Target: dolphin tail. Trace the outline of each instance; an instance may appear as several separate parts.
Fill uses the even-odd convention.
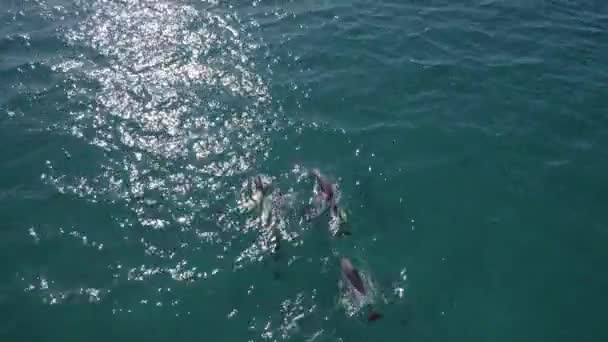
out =
[[[375,321],[383,317],[384,316],[380,313],[372,310],[368,315],[368,321],[371,322]]]
[[[351,236],[352,234],[352,232],[348,230],[343,229],[337,232],[339,233],[335,234],[339,237]]]
[[[382,315],[381,313],[376,311],[372,308],[368,314],[368,321],[371,322],[375,321],[383,317],[383,313]]]

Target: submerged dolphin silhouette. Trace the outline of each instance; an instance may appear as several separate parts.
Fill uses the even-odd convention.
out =
[[[347,214],[339,205],[339,192],[337,184],[332,182],[326,177],[322,175],[318,168],[314,168],[311,172],[315,179],[316,183],[316,189],[318,190],[324,209],[318,209],[315,215],[319,215],[328,207],[331,219],[330,222],[330,230],[332,234],[338,236],[351,235],[351,233],[341,228],[342,225],[347,222]]]
[[[366,295],[367,292],[362,279],[357,269],[352,265],[351,261],[347,258],[341,258],[340,263],[342,274],[345,279],[345,281],[349,284],[357,291],[362,295]]]
[[[360,275],[359,271],[354,267],[350,259],[343,257],[340,261],[340,266],[342,274],[343,279],[347,286],[351,291],[355,291],[355,295],[362,296],[366,296],[368,293],[368,291],[363,280]],[[374,310],[370,303],[370,310],[368,314],[368,321],[374,321],[384,316],[382,314]]]
[[[324,197],[325,201],[326,201],[332,205],[336,204],[335,203],[335,185],[322,175],[318,169],[312,169],[312,173],[316,180],[319,187],[320,191]]]

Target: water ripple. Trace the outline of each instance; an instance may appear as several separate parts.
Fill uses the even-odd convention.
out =
[[[65,40],[77,54],[53,64],[50,70],[64,75],[69,80],[61,84],[73,109],[50,128],[85,142],[104,157],[98,162],[85,168],[70,166],[72,158],[49,160],[42,180],[65,195],[75,196],[93,204],[105,204],[124,208],[128,211],[113,218],[124,243],[97,241],[96,246],[111,246],[132,253],[134,248],[142,249],[145,259],[121,261],[120,253],[114,253],[115,285],[104,290],[59,290],[65,297],[68,293],[99,294],[120,289],[123,283],[167,276],[177,282],[211,278],[231,267],[241,250],[232,250],[231,245],[241,240],[240,233],[244,223],[241,215],[236,214],[236,197],[240,181],[256,170],[256,165],[269,156],[267,129],[278,125],[268,113],[272,110],[269,89],[259,71],[256,59],[261,45],[247,30],[247,23],[243,23],[236,13],[214,2],[192,4],[147,0],[78,2],[78,12],[84,16],[82,21],[61,31]],[[206,270],[190,264],[193,257],[208,260]],[[46,302],[59,303],[61,298],[49,292]],[[83,242],[91,232],[80,226]],[[127,302],[119,307],[129,311]],[[244,253],[255,246],[242,248]]]

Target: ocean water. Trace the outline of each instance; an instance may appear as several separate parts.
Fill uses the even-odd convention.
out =
[[[129,0],[0,0],[0,341],[607,341],[608,265],[608,3],[602,1],[538,0],[428,1],[367,0],[235,1]],[[330,235],[328,213],[306,220],[314,196],[314,167],[339,186],[339,205],[348,215],[344,237]],[[272,181],[274,205],[270,215],[282,237],[276,251],[257,212],[239,206],[253,176],[261,174]],[[338,259],[348,256],[360,270],[371,293],[366,299],[384,318],[368,323],[367,309],[342,292]]]

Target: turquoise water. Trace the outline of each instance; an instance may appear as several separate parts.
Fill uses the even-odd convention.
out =
[[[608,178],[608,5],[601,1],[336,1],[3,0],[0,9],[0,332],[1,341],[375,341],[606,341],[608,334],[604,326],[608,284]],[[272,212],[284,236],[277,254],[263,248],[268,243],[255,211],[243,212],[238,202],[255,174],[273,177],[273,188],[285,195],[284,211]],[[313,194],[312,167],[340,185],[340,205],[348,214],[348,236],[331,237],[326,214],[310,221],[302,220]],[[341,294],[338,261],[342,255],[351,258],[370,284],[370,301],[385,317],[372,323]]]

